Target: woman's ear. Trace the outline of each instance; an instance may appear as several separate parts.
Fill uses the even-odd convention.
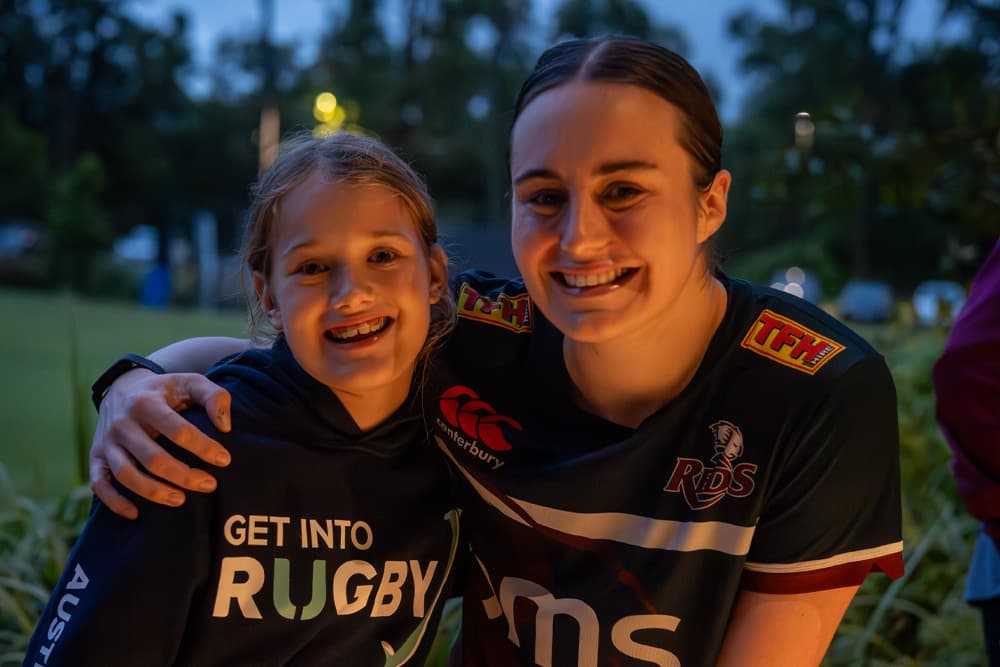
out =
[[[280,310],[276,301],[269,287],[266,277],[260,272],[254,271],[252,275],[255,291],[260,301],[261,306],[271,325],[279,332],[282,328],[282,324]]]
[[[429,274],[430,279],[429,284],[429,297],[431,305],[437,302],[441,299],[448,287],[448,262],[447,255],[439,245],[433,244],[430,249],[428,258]]]
[[[708,189],[699,193],[699,205],[697,240],[699,244],[703,243],[716,233],[726,219],[728,193],[731,183],[731,174],[726,170],[720,170],[715,176]]]

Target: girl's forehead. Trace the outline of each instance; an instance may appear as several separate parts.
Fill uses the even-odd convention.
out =
[[[296,235],[306,231],[316,235],[333,236],[348,236],[356,234],[391,233],[409,236],[419,234],[415,220],[404,198],[396,191],[380,184],[333,181],[320,178],[310,178],[286,193],[279,203],[276,218],[276,236]]]

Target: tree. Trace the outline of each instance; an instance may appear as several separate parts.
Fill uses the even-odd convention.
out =
[[[623,34],[655,42],[683,55],[689,49],[682,31],[672,27],[660,25],[651,19],[643,6],[635,0],[565,0],[556,11],[555,40],[564,36],[591,37],[606,34]]]
[[[835,286],[850,274],[888,278],[901,287],[912,287],[918,280],[948,273],[948,259],[941,252],[949,242],[979,243],[986,228],[995,228],[996,216],[985,214],[986,203],[967,183],[989,172],[987,155],[970,159],[966,143],[997,125],[989,100],[996,97],[996,85],[990,85],[988,58],[964,45],[930,49],[909,58],[900,31],[906,0],[855,0],[845,3],[822,0],[784,0],[785,17],[770,23],[746,11],[730,20],[730,33],[744,45],[743,67],[758,83],[748,100],[741,121],[727,133],[728,163],[736,176],[731,197],[734,223],[723,233],[729,247],[768,249],[748,262],[756,279],[766,279],[768,271],[787,264],[812,263]],[[804,111],[812,115],[796,132],[796,113]]]

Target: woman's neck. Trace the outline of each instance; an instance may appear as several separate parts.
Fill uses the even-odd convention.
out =
[[[725,287],[714,277],[683,292],[665,316],[650,325],[627,336],[600,343],[582,343],[564,338],[563,350],[566,367],[574,385],[576,402],[580,407],[609,421],[633,428],[681,393],[695,375],[713,337],[725,314],[727,299]]]

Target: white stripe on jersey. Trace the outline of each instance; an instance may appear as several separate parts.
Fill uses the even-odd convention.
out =
[[[514,503],[537,524],[571,535],[592,539],[609,540],[643,548],[685,552],[701,550],[713,550],[736,556],[746,556],[756,527],[714,521],[692,522],[674,521],[618,512],[582,513],[558,509],[507,496],[503,501],[481,484],[458,462],[442,439],[435,436],[438,445],[467,479],[481,498],[508,518],[526,526],[531,525],[509,506]]]
[[[779,563],[775,564],[750,562],[744,564],[745,569],[757,572],[777,574],[807,572],[860,561],[870,560],[902,551],[904,542],[900,541],[876,547],[848,552],[822,559],[792,563]]]

